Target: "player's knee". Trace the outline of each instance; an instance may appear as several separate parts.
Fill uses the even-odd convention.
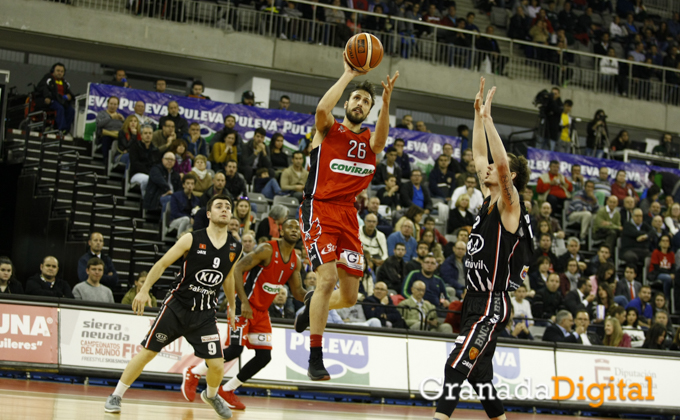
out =
[[[267,365],[272,359],[271,352],[271,350],[256,350],[256,356],[262,365],[263,366]]]
[[[344,307],[350,307],[355,305],[357,301],[358,297],[358,292],[355,290],[348,290],[346,291],[342,291],[341,294],[342,298],[342,302],[344,305]]]

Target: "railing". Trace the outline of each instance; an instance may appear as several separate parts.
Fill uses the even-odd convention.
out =
[[[357,15],[356,21],[364,26],[362,31],[372,33],[382,41],[386,54],[403,58],[425,60],[437,64],[478,71],[489,71],[515,79],[530,80],[535,82],[546,81],[558,85],[566,85],[600,93],[625,96],[634,99],[679,105],[680,91],[676,83],[680,80],[680,70],[618,59],[623,71],[627,67],[632,75],[607,76],[599,71],[600,60],[606,57],[587,52],[569,49],[561,50],[556,47],[458,29],[404,18],[321,4],[306,0],[297,0],[296,6],[320,8],[324,11],[329,10],[345,12],[347,16]],[[285,10],[279,11],[272,8],[259,12],[249,5],[236,6],[229,1],[219,0],[215,3],[187,0],[165,0],[161,1],[137,0],[131,4],[123,0],[74,0],[74,6],[111,12],[148,17],[211,28],[255,34],[275,38],[341,47],[351,34],[360,30],[356,25],[353,30],[343,23],[337,24],[318,21],[316,12],[312,11],[312,19],[304,19]],[[480,50],[475,47],[480,36],[496,40],[503,53],[499,54]],[[389,32],[369,29],[376,18],[393,25]],[[655,0],[659,5],[672,10],[679,7],[674,0]],[[456,35],[468,37],[470,47],[457,45]],[[423,32],[420,37],[415,37],[414,32]]]

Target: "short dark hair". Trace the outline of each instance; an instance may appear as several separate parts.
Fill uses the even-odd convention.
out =
[[[560,162],[557,160],[550,160],[549,165],[551,165],[555,164],[559,165]]]
[[[225,169],[226,167],[229,163],[233,163],[237,165],[237,161],[232,159],[228,159],[225,163]]]
[[[637,271],[635,266],[631,264],[627,264],[624,269],[624,271],[627,269],[632,269],[634,272],[638,272]]]
[[[292,155],[293,159],[297,154],[303,155],[302,156],[304,160],[304,153],[301,151],[298,150],[292,153]]]
[[[602,249],[603,248],[607,248],[607,250],[611,252],[611,250],[609,246],[607,245],[603,245],[605,244],[601,245],[598,249],[598,251]]]
[[[119,97],[115,96],[110,96],[107,100],[107,104],[109,103],[111,99],[115,99],[119,101],[120,104],[120,100]]]
[[[539,241],[544,237],[546,236],[550,238],[552,241],[552,235],[550,233],[544,232],[545,233],[541,233],[539,237]]]
[[[105,266],[105,264],[103,260],[97,257],[93,257],[88,260],[86,269],[87,268],[88,269],[93,266],[102,265],[100,266]]]
[[[386,150],[385,149],[385,154],[393,152],[397,152],[396,148],[393,146],[388,146]]]
[[[60,62],[56,62],[58,63],[53,64],[51,68],[50,69],[50,73],[53,73],[55,71],[56,67],[60,66],[64,68],[64,72],[66,69],[64,64]]]
[[[186,173],[183,178],[182,181],[182,185],[184,185],[186,181],[191,180],[193,180],[195,185],[197,182],[197,176],[192,173]]]
[[[568,99],[569,100],[564,101],[564,106],[568,106],[572,107],[573,105],[573,101]]]
[[[264,128],[260,127],[259,127],[255,129],[254,134],[259,134],[263,136],[264,137],[266,137],[266,130]]]
[[[520,290],[518,289],[522,288],[526,290],[527,288],[524,284],[520,284],[516,290]]]
[[[262,174],[267,173],[269,176],[269,169],[266,167],[260,167],[262,168],[258,168],[256,172],[256,177],[259,178],[260,178]]]
[[[200,127],[200,124],[197,122],[191,122],[193,123],[189,124],[189,127],[197,126]]]
[[[545,263],[546,262],[551,263],[550,257],[543,255],[537,259],[536,264],[537,267]]]
[[[234,118],[232,119],[236,120],[236,117],[234,115],[230,114],[224,116],[224,120],[226,120],[228,118]]]
[[[420,173],[422,176],[422,172],[421,170],[416,168],[417,169],[413,169],[411,172],[411,176],[412,175],[416,172]]]
[[[615,316],[616,316],[622,313],[626,314],[626,310],[621,306],[617,305],[610,309],[610,315]]]
[[[581,277],[577,282],[577,289],[581,289],[586,283],[590,281],[590,279],[585,277]]]
[[[284,99],[288,99],[290,102],[290,97],[286,95],[282,95],[280,98],[280,101]]]
[[[394,245],[394,249],[396,249],[396,247],[401,246],[405,248],[405,244],[403,242],[399,242]]]
[[[642,285],[640,289],[641,290],[645,288],[649,289],[651,292],[651,286],[649,285]]]
[[[405,140],[401,138],[396,138],[394,142],[395,146],[398,142],[402,142],[400,143],[405,144]]]
[[[201,87],[205,88],[205,86],[203,82],[199,81],[194,81],[192,84],[191,88],[193,89],[193,87],[198,86],[203,86]]]
[[[472,17],[476,16],[474,12],[470,12],[465,16],[467,17],[474,16]]]
[[[584,185],[587,186],[588,184],[592,184],[594,187],[595,185],[594,181],[590,180],[587,180]]]
[[[218,194],[210,198],[206,205],[206,212],[211,211],[213,203],[218,200],[227,200],[230,204],[230,205],[233,210],[233,201],[231,197],[227,195],[223,194]]]
[[[371,99],[371,105],[369,109],[372,109],[375,103],[375,90],[373,86],[370,82],[366,81],[364,81],[354,86],[354,87],[350,92],[348,96],[348,101],[354,91],[362,90],[368,93]]]
[[[434,224],[435,220],[433,217],[429,216],[425,218],[424,223],[433,222]]]
[[[422,240],[417,243],[417,247],[422,246],[420,245],[424,245],[428,247],[429,249],[429,244],[426,242]]]
[[[395,175],[391,174],[387,176],[385,180],[385,181],[389,180],[393,178],[396,180],[397,177]]]

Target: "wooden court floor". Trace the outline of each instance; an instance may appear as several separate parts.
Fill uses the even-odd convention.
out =
[[[219,419],[213,410],[199,399],[192,403],[185,401],[180,392],[139,389],[131,389],[125,394],[121,414],[106,414],[103,409],[105,399],[113,389],[112,387],[77,385],[13,379],[0,379],[0,420],[97,420],[178,420]],[[336,403],[297,399],[254,397],[241,397],[247,407],[246,411],[234,411],[233,419],[244,420],[293,420],[344,419],[361,420],[432,419],[433,408],[390,405]],[[567,416],[536,415],[524,413],[508,413],[508,419],[557,420]],[[457,410],[453,418],[474,420],[487,418],[482,410]],[[570,420],[584,419],[584,417],[569,416]],[[597,420],[591,416],[588,420]]]

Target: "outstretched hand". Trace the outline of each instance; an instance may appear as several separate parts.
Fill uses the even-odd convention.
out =
[[[483,95],[485,83],[485,79],[484,77],[480,77],[480,87],[479,91],[476,95],[475,97],[474,108],[478,116],[481,116],[483,111],[484,106],[483,105]]]
[[[358,70],[351,66],[347,57],[346,52],[343,52],[343,54],[344,70],[346,74],[351,74],[353,78],[359,76],[367,74],[367,72],[365,72]]]
[[[488,91],[486,99],[484,105],[482,115],[483,118],[490,118],[491,116],[491,106],[492,100],[496,90],[495,86]]]
[[[396,71],[394,76],[391,79],[388,73],[387,78],[387,83],[382,81],[381,82],[382,86],[384,90],[382,97],[383,103],[389,103],[391,96],[392,91],[394,87],[395,83],[399,76],[399,71]]]

